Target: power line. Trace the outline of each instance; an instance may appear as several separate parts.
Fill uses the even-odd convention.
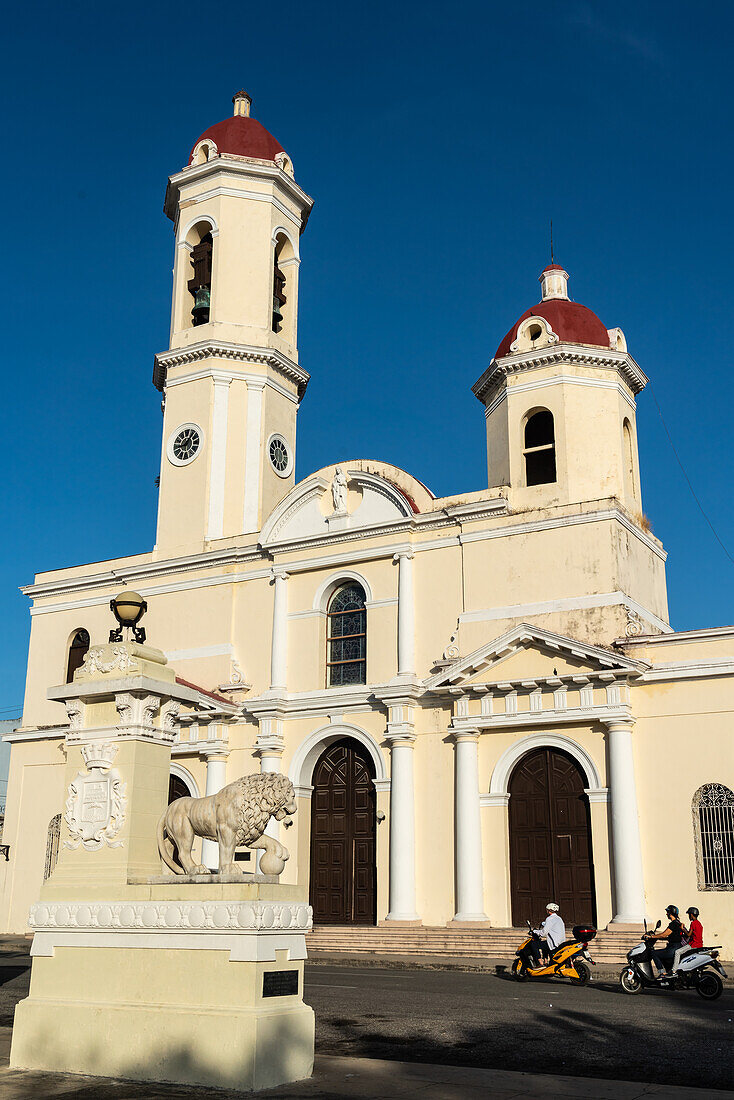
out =
[[[714,536],[731,563],[734,564],[734,559],[723,542],[708,515],[696,493],[676,448],[665,420],[653,386],[649,381],[649,387],[658,411],[665,432],[677,461],[692,495],[700,511]]]

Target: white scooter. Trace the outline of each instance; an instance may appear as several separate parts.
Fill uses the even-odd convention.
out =
[[[701,997],[707,1000],[716,1000],[723,992],[722,976],[727,976],[718,959],[718,950],[714,948],[688,949],[683,948],[677,953],[672,974],[656,975],[654,967],[653,932],[648,932],[646,924],[642,942],[630,950],[627,955],[628,964],[620,972],[620,984],[624,992],[632,994],[641,992],[645,988],[684,989],[695,988]],[[658,920],[654,932],[661,926]]]

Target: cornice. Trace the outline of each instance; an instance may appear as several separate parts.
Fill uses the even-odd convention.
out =
[[[495,389],[511,375],[558,363],[574,363],[586,366],[614,369],[621,375],[634,394],[640,393],[649,380],[639,366],[629,354],[606,349],[567,344],[558,344],[530,352],[506,356],[491,361],[487,369],[472,387],[472,392],[484,405]]]
[[[305,229],[314,201],[297,183],[294,179],[272,162],[230,154],[221,154],[200,165],[187,165],[169,177],[164,203],[164,211],[169,218],[174,219],[179,190],[183,187],[217,175],[228,175],[238,177],[248,177],[263,180],[279,185],[300,208],[302,220],[301,233]]]
[[[168,368],[194,364],[211,358],[250,363],[257,363],[271,367],[278,371],[297,385],[299,400],[304,396],[310,377],[309,373],[286,356],[275,349],[212,340],[158,353],[154,359],[153,383],[162,393],[165,388]]]

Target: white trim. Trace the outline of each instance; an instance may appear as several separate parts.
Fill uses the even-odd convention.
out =
[[[182,780],[189,790],[189,794],[193,797],[200,797],[199,788],[192,774],[178,762],[172,760],[170,764],[170,773]]]
[[[223,535],[225,494],[227,433],[228,425],[228,405],[230,380],[215,377],[212,381],[213,389],[213,404],[211,426],[211,433],[209,487],[209,504],[207,526],[207,539],[220,539]]]
[[[279,432],[272,432],[267,440],[266,447],[267,457],[271,467],[277,476],[286,481],[291,476],[294,465],[294,460],[293,449],[283,434]],[[284,470],[280,470],[274,465],[270,451],[271,443],[276,440],[282,443],[286,451],[287,459],[287,464]]]
[[[508,605],[503,607],[482,609],[460,613],[459,622],[481,622],[574,610],[619,605],[628,606],[652,625],[668,633],[673,632],[669,624],[620,591],[595,595],[577,596],[555,600],[524,604]]]
[[[184,229],[179,228],[177,239],[177,247],[186,244],[186,239],[191,229],[203,222],[208,222],[213,237],[219,235],[219,228],[216,220],[210,213],[203,213],[189,221]]]
[[[508,376],[559,363],[575,363],[587,367],[617,370],[622,375],[632,391],[639,394],[648,382],[647,377],[632,357],[627,353],[606,348],[565,343],[560,343],[545,348],[512,354],[493,359],[482,375],[472,387],[472,391],[482,403],[486,395],[507,380]]]
[[[177,650],[165,651],[166,658],[169,662],[218,656],[230,655],[234,652],[232,643],[223,643],[209,646]]]
[[[198,204],[214,198],[225,197],[241,198],[269,203],[300,230],[303,223],[303,215],[296,214],[291,210],[276,195],[253,191],[222,186],[217,186],[192,197],[188,200]],[[209,164],[213,162],[205,162]]]
[[[271,242],[274,247],[277,245],[277,239],[280,234],[284,235],[289,242],[293,250],[293,257],[286,262],[293,262],[300,263],[299,241],[298,236],[294,236],[292,229],[283,225],[278,225],[273,231],[271,235]]]
[[[524,755],[536,748],[555,748],[566,752],[574,758],[581,767],[587,779],[587,787],[596,791],[602,788],[601,778],[594,760],[584,748],[572,739],[561,734],[546,732],[532,734],[515,742],[505,750],[494,766],[489,789],[491,795],[509,795],[508,785],[510,776],[515,766]]]
[[[671,636],[662,637],[655,635],[643,635],[631,638],[624,638],[619,640],[618,644],[626,647],[640,645],[645,646],[653,644],[674,644],[734,637],[734,626],[728,625],[719,627],[705,628],[688,631],[676,631]]]
[[[265,382],[265,385],[294,404],[299,405],[299,397],[270,377],[265,377],[245,372],[232,372],[223,370],[219,368],[206,368],[198,370],[193,370],[171,379],[167,378],[164,388],[164,393],[170,388],[189,382],[205,379],[217,381]]]
[[[170,463],[177,467],[184,467],[195,461],[198,456],[202,453],[205,443],[205,433],[198,423],[194,422],[183,422],[178,425],[169,435],[166,447],[166,455]],[[184,459],[177,458],[173,449],[174,443],[179,434],[186,429],[191,429],[197,432],[199,437],[199,445],[191,457]]]
[[[606,786],[602,788],[585,788],[584,792],[587,796],[590,804],[595,803],[601,803],[606,804],[609,800],[609,790]]]
[[[280,371],[298,386],[301,397],[310,379],[309,374],[298,364],[275,348],[214,340],[210,340],[160,353],[155,356],[155,366],[167,372],[169,367],[177,367],[214,359],[257,364],[271,367]]]
[[[488,793],[484,793],[479,796],[480,808],[489,807],[497,807],[506,808],[509,803],[509,793],[500,793],[494,794]]]
[[[565,375],[559,375],[552,378],[532,382],[518,383],[506,386],[485,408],[485,416],[489,417],[509,396],[530,391],[535,391],[561,384],[577,385],[592,388],[600,388],[616,390],[621,397],[625,400],[632,410],[636,413],[636,402],[622,383],[618,380],[613,381]]]
[[[69,732],[69,725],[64,726],[50,727],[40,729],[33,729],[26,731],[22,729],[16,729],[2,736],[2,741],[8,743],[19,743],[29,741],[36,741],[59,738],[65,738]]]
[[[348,737],[357,741],[367,750],[374,764],[376,782],[390,782],[385,760],[378,744],[368,732],[352,724],[340,722],[328,724],[314,731],[301,742],[293,756],[288,773],[289,777],[295,786],[302,788],[311,785],[314,767],[319,757],[328,746],[341,738]]]
[[[231,962],[275,962],[277,951],[286,951],[286,962],[295,962],[307,959],[305,932],[296,930],[292,932],[248,931],[228,931],[223,933],[216,929],[210,932],[163,932],[155,930],[146,932],[100,931],[95,930],[79,931],[36,931],[30,952],[32,957],[53,957],[56,947],[133,949],[229,951]]]
[[[118,586],[122,583],[134,583],[143,595],[163,594],[219,584],[259,579],[270,575],[270,567],[220,574],[197,580],[187,580],[164,585],[140,586],[140,581],[147,576],[157,578],[171,574],[234,564],[268,562],[270,555],[254,543],[243,547],[229,547],[153,562],[150,553],[138,556],[143,560],[98,573],[46,581],[21,587],[21,592],[32,600],[95,588]],[[339,552],[288,562],[289,573],[314,571],[327,567],[333,568],[392,557],[396,553],[409,550],[420,553],[466,543],[587,523],[617,520],[664,562],[668,555],[657,542],[644,535],[618,507],[602,511],[524,523],[418,542],[413,545],[404,539],[372,548],[362,546],[354,551],[342,546]],[[376,533],[388,536],[397,533],[395,529],[420,532],[422,524],[438,527],[452,527],[455,521],[440,510],[414,516],[412,520],[399,521],[374,529],[363,529],[324,536],[324,544],[367,539]],[[30,615],[89,607],[110,602],[108,595],[32,607]],[[308,548],[309,540],[297,540],[288,546],[288,551]],[[261,539],[281,508],[282,503],[271,514],[261,533]],[[640,637],[624,644],[649,644],[650,638]],[[675,636],[667,635],[653,640],[664,641]],[[721,633],[717,628],[712,636]]]
[[[716,661],[707,660],[675,662],[667,662],[663,664],[654,665],[646,672],[642,678],[644,682],[669,681],[680,679],[695,679],[718,676],[734,675],[734,659],[729,658]]]
[[[265,380],[247,381],[246,435],[245,450],[245,479],[243,517],[243,533],[249,533],[258,531],[258,519],[261,472],[263,390],[265,386]]]
[[[366,578],[361,573],[346,569],[334,573],[319,586],[314,596],[312,610],[326,615],[329,600],[336,587],[345,582],[351,580],[360,584],[364,590],[366,602],[372,601],[372,589]]]

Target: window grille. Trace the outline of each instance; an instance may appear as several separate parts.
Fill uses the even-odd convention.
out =
[[[359,584],[351,582],[336,590],[330,601],[327,616],[327,686],[341,686],[366,683],[366,619],[365,592]]]
[[[703,786],[694,794],[693,805],[694,831],[696,842],[697,867],[699,888],[703,890],[734,890],[734,792],[722,784],[710,783]]]
[[[58,860],[61,824],[61,814],[59,813],[52,818],[48,826],[46,854],[44,873],[44,880],[49,878],[56,866]]]

